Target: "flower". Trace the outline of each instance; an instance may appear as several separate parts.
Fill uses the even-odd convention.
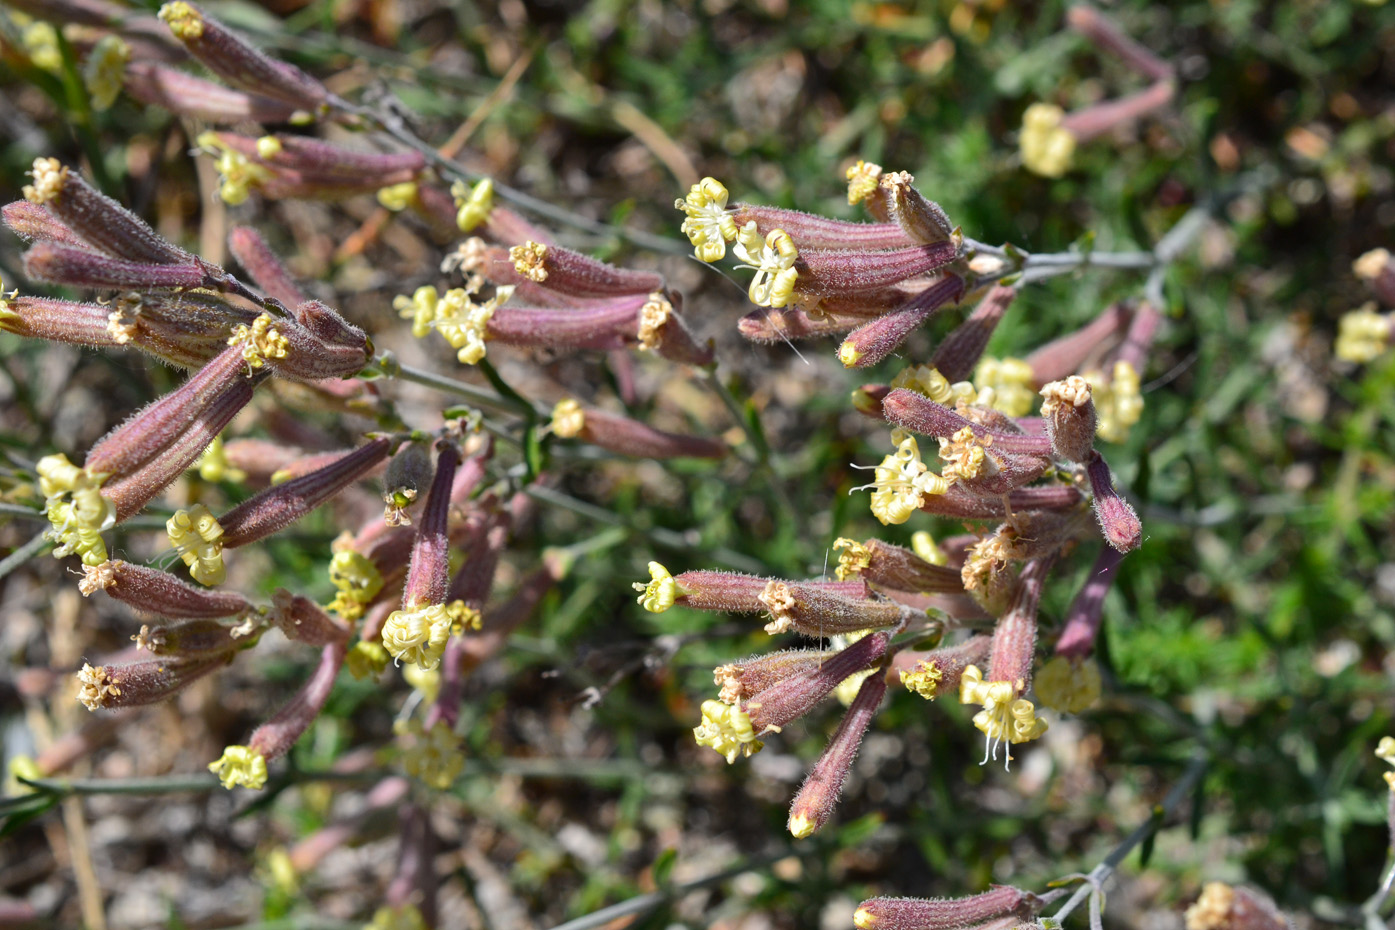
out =
[[[833,544],[834,550],[843,550],[839,556],[839,563],[835,570],[835,575],[839,582],[858,575],[870,566],[871,552],[868,547],[849,538],[839,537]]]
[[[1386,735],[1379,742],[1374,755],[1391,765],[1395,765],[1395,738]],[[1392,791],[1395,791],[1395,771],[1382,773]]]
[[[130,46],[117,35],[109,34],[98,41],[89,54],[83,66],[83,80],[90,96],[93,109],[99,111],[108,110],[120,94],[123,84],[125,68],[130,56]]]
[[[867,199],[879,190],[879,180],[882,173],[882,166],[859,159],[854,165],[849,167],[846,172],[846,178],[848,182],[848,205],[854,205]]]
[[[702,723],[692,731],[698,746],[709,746],[727,758],[728,765],[733,763],[738,755],[749,756],[763,748],[763,742],[757,739],[749,717],[741,708],[712,699],[702,703]]]
[[[1107,377],[1104,372],[1097,369],[1085,372],[1081,377],[1090,384],[1097,415],[1097,436],[1109,442],[1123,442],[1127,440],[1131,428],[1140,419],[1144,404],[1141,394],[1141,380],[1138,372],[1132,363],[1127,360],[1119,360],[1114,364],[1112,377]]]
[[[408,181],[378,189],[376,193],[376,198],[383,207],[394,212],[399,212],[410,206],[417,199],[417,183],[413,181]]]
[[[45,495],[45,514],[51,525],[46,534],[60,545],[52,552],[56,558],[78,553],[85,565],[96,566],[107,561],[107,550],[99,533],[115,524],[115,505],[100,494],[100,488],[107,475],[93,474],[70,463],[63,454],[42,457],[36,465],[41,492]]]
[[[447,790],[463,770],[465,760],[461,747],[460,737],[443,721],[437,721],[428,731],[418,719],[396,727],[399,736],[404,737],[405,745],[402,751],[403,768],[411,775],[439,790]]]
[[[1017,692],[1012,682],[1004,681],[985,682],[978,666],[970,665],[964,670],[960,688],[960,701],[967,704],[971,703],[982,704],[985,708],[973,717],[974,725],[987,736],[984,763],[991,757],[996,759],[996,748],[1001,743],[1018,744],[1039,738],[1048,728],[1047,722],[1035,716],[1035,708],[1030,700],[1014,697]],[[1009,765],[1012,759],[1009,749],[1004,762]]]
[[[990,406],[1012,417],[1026,416],[1032,410],[1036,395],[1033,385],[1034,375],[1030,364],[1024,360],[1015,358],[998,359],[986,356],[980,362],[975,372],[973,383],[980,393],[979,403]]]
[[[493,187],[491,179],[485,177],[468,190],[463,183],[458,181],[452,185],[451,192],[457,207],[456,223],[461,232],[470,232],[486,221],[493,207]]]
[[[647,583],[633,583],[633,588],[641,592],[638,602],[649,612],[662,613],[672,606],[679,595],[679,588],[671,573],[660,563],[651,560],[647,565],[652,579]]]
[[[232,333],[227,342],[229,346],[241,346],[243,359],[248,363],[248,368],[253,370],[263,367],[267,359],[276,358],[285,358],[289,348],[289,341],[274,327],[272,317],[264,312],[256,318],[251,326],[240,324],[233,328]]]
[[[958,382],[951,384],[935,367],[925,365],[907,367],[896,375],[889,384],[892,389],[903,388],[917,392],[944,406],[953,407],[960,402],[973,403],[977,394],[973,384],[966,382]]]
[[[794,266],[798,256],[798,251],[791,237],[780,229],[771,230],[762,240],[754,221],[749,221],[738,233],[734,251],[745,267],[751,268],[757,272],[748,289],[748,298],[758,306],[780,308],[788,304],[793,295],[799,272]]]
[[[481,304],[474,302],[473,297],[483,283],[483,277],[475,276],[462,288],[451,289],[442,296],[436,305],[433,325],[452,347],[458,350],[457,357],[462,364],[476,365],[486,354],[485,340],[488,323],[497,308],[511,297],[514,289],[510,286],[497,287],[495,296]]]
[[[1339,333],[1335,345],[1335,353],[1339,359],[1356,363],[1370,362],[1389,347],[1391,332],[1390,319],[1376,312],[1376,303],[1369,302],[1360,308],[1343,315],[1339,324]]]
[[[235,206],[246,202],[252,189],[260,185],[272,177],[272,172],[265,166],[255,163],[242,153],[233,148],[212,131],[205,131],[197,137],[196,142],[201,150],[216,157],[215,167],[220,176],[219,196],[225,203]]]
[[[346,654],[346,666],[354,679],[376,679],[386,667],[390,657],[386,649],[379,643],[368,641],[359,641]]]
[[[938,441],[940,446],[940,459],[946,463],[942,470],[943,477],[949,480],[968,480],[978,476],[982,468],[987,455],[984,443],[978,439],[971,427],[963,427],[948,438],[941,437]]]
[[[337,590],[336,596],[327,608],[346,620],[356,619],[362,615],[364,607],[382,590],[384,581],[375,564],[365,556],[346,545],[334,552],[328,571],[330,580]]]
[[[266,759],[260,752],[247,746],[239,745],[231,745],[226,747],[221,757],[208,765],[209,770],[217,774],[223,786],[229,790],[239,785],[254,789],[261,789],[265,785],[268,773]]]
[[[920,660],[914,670],[908,670],[902,669],[899,674],[902,685],[909,691],[913,692],[928,700],[932,700],[937,696],[939,683],[943,676],[943,672],[934,660]]]
[[[381,633],[383,645],[399,664],[403,661],[417,665],[426,670],[434,669],[439,665],[454,621],[444,604],[428,604],[411,609],[397,610],[388,616]]]
[[[922,460],[916,439],[908,436],[901,441],[896,452],[885,457],[875,469],[871,505],[871,513],[885,525],[904,523],[914,511],[921,506],[926,495],[942,495],[951,483],[939,474],[931,472]]]
[[[573,438],[579,435],[585,426],[586,418],[585,412],[579,402],[572,398],[565,398],[557,403],[554,408],[551,421],[551,427],[554,434],[561,438]]]
[[[1065,713],[1077,713],[1088,708],[1098,701],[1101,691],[1101,680],[1097,663],[1091,659],[1072,659],[1058,654],[1045,664],[1037,673],[1034,679],[1034,689],[1044,705]]]
[[[1070,168],[1076,144],[1075,136],[1061,124],[1065,114],[1060,107],[1045,103],[1037,103],[1028,107],[1024,113],[1019,142],[1023,165],[1031,172],[1046,177],[1059,178]]]
[[[431,330],[440,296],[435,287],[427,285],[417,288],[411,296],[399,295],[394,298],[392,305],[401,318],[412,320],[412,335],[416,338],[425,338]]]
[[[738,231],[734,218],[726,209],[729,193],[721,183],[710,177],[705,177],[698,183],[693,185],[685,198],[675,201],[675,208],[683,211],[687,216],[680,228],[689,238],[694,247],[697,258],[705,262],[716,262],[725,256],[726,242],[737,239]]]
[[[166,522],[167,531],[172,547],[189,568],[191,577],[202,584],[210,586],[221,584],[225,577],[225,568],[222,557],[224,529],[205,505],[197,504],[185,510],[179,510]]]

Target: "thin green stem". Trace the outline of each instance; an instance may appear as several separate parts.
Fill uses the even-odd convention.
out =
[[[462,398],[475,407],[497,413],[505,413],[526,417],[538,413],[525,403],[508,398],[502,397],[466,382],[400,363],[390,356],[379,356],[370,363],[369,368],[385,377],[398,379],[423,385]]]
[[[52,546],[53,542],[44,533],[40,533],[0,561],[0,580],[6,576]]]
[[[1059,926],[1064,919],[1089,897],[1096,892],[1134,848],[1159,830],[1168,816],[1193,790],[1205,771],[1210,759],[1209,754],[1203,749],[1198,749],[1193,755],[1189,764],[1182,777],[1173,787],[1148,820],[1141,824],[1107,855],[1104,860],[1091,871],[1084,882],[1053,916],[1053,921]]]

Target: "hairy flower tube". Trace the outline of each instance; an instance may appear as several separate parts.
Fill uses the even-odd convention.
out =
[[[567,398],[555,404],[551,426],[554,434],[561,438],[577,438],[618,454],[640,458],[665,459],[685,457],[716,459],[726,456],[729,450],[725,444],[717,440],[657,430],[639,421],[595,409],[584,409],[575,399]]]
[[[978,926],[997,917],[1011,915],[1025,921],[1046,903],[1044,899],[1011,886],[993,885],[989,891],[976,895],[952,899],[932,899],[877,897],[863,901],[854,914],[853,921],[858,930],[951,930],[962,927]]]
[[[727,242],[737,240],[738,228],[731,214],[727,211],[728,191],[721,183],[709,176],[691,187],[685,198],[675,201],[675,208],[683,211],[686,217],[680,228],[694,246],[696,257],[705,262],[717,262],[725,256]]]
[[[863,681],[854,699],[824,751],[793,799],[787,824],[789,832],[796,838],[806,838],[818,830],[829,820],[841,797],[843,785],[865,734],[887,690],[884,676],[874,673]]]
[[[230,647],[190,658],[163,656],[122,665],[93,666],[85,663],[77,676],[79,684],[78,700],[91,711],[149,705],[168,699],[193,682],[230,661],[238,647]]]
[[[716,700],[707,700],[701,705],[702,723],[694,729],[694,738],[699,746],[709,746],[725,757],[729,765],[734,763],[738,756],[748,757],[761,750],[764,744],[757,738],[749,716],[738,706],[726,704]]]
[[[212,591],[192,586],[167,572],[121,560],[111,560],[96,566],[84,566],[84,578],[79,584],[79,591],[86,597],[100,590],[112,598],[145,612],[168,617],[212,619],[241,616],[251,611],[253,606],[243,595],[229,591]]]

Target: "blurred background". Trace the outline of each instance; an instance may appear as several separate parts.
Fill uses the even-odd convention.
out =
[[[1146,83],[1066,27],[1062,3],[631,2],[366,0],[206,3],[207,10],[348,97],[392,102],[433,146],[461,133],[465,165],[577,215],[683,242],[672,202],[704,174],[720,178],[738,199],[862,219],[847,203],[844,170],[858,158],[907,172],[972,238],[1039,251],[1148,249],[1196,203],[1224,204],[1163,281],[1166,319],[1143,377],[1146,409],[1127,442],[1106,452],[1144,520],[1146,543],[1124,561],[1104,611],[1104,701],[1023,750],[1013,773],[980,766],[982,739],[959,704],[894,691],[867,738],[833,824],[799,843],[785,833],[788,800],[841,716],[834,705],[791,726],[751,761],[729,766],[690,737],[717,664],[771,648],[753,618],[639,609],[630,586],[654,557],[674,571],[721,567],[800,578],[825,572],[834,538],[958,532],[928,518],[884,529],[870,516],[858,471],[890,451],[885,428],[851,410],[849,391],[925,358],[959,315],[947,314],[874,374],[843,370],[831,341],[756,347],[738,336],[747,277],[544,220],[563,242],[622,265],[663,269],[771,452],[710,463],[555,460],[556,487],[609,513],[625,544],[597,544],[545,598],[535,617],[467,681],[464,773],[448,791],[424,794],[437,836],[441,927],[602,927],[844,928],[867,895],[961,896],[1001,881],[1032,889],[1095,865],[1158,804],[1198,750],[1209,760],[1196,792],[1124,866],[1105,915],[1109,926],[1176,928],[1205,881],[1245,882],[1266,890],[1299,926],[1361,924],[1353,909],[1377,890],[1385,861],[1387,792],[1373,748],[1392,729],[1395,626],[1395,355],[1358,367],[1332,358],[1338,316],[1372,299],[1351,262],[1395,237],[1395,6],[1360,2],[1118,2],[1101,9],[1175,68],[1180,90],[1168,109],[1079,147],[1071,171],[1053,180],[1024,171],[1015,143],[1025,107],[1041,100],[1074,110]],[[7,761],[82,729],[93,748],[67,774],[79,779],[169,777],[158,793],[81,795],[9,809],[0,850],[0,899],[33,909],[41,925],[98,927],[362,926],[395,871],[399,828],[394,809],[372,807],[373,776],[391,770],[391,724],[410,688],[393,672],[377,685],[342,677],[325,712],[289,757],[290,776],[262,795],[178,787],[286,701],[315,659],[278,638],[164,706],[92,716],[71,698],[72,671],[123,645],[140,621],[114,601],[80,598],[67,563],[23,554],[0,564],[0,719]],[[0,5],[0,198],[15,200],[37,155],[75,164],[173,240],[219,262],[231,223],[256,226],[308,288],[406,358],[469,379],[443,343],[413,341],[391,308],[392,297],[436,280],[443,249],[408,219],[384,221],[375,201],[220,203],[208,159],[190,157],[197,128],[125,98],[97,113],[26,49],[24,21]],[[130,352],[93,352],[0,336],[0,489],[23,500],[26,469],[50,451],[78,452],[181,376]],[[619,410],[617,386],[634,378],[633,414],[658,426],[747,440],[722,402],[684,367],[634,355],[632,372],[601,356],[500,350],[495,365],[520,393],[550,404],[565,392]],[[992,355],[1022,355],[1143,289],[1139,272],[1092,269],[1025,287],[994,338]],[[279,586],[326,601],[328,542],[376,506],[366,492],[238,555],[229,585],[263,601]],[[584,545],[609,529],[599,517],[542,504],[508,551],[496,590],[503,598],[549,546]],[[1086,545],[1053,574],[1042,623],[1056,624],[1095,555]],[[267,395],[331,447],[350,444],[365,426]],[[158,556],[169,506],[116,540],[128,560]],[[7,511],[0,518],[0,557],[22,550],[43,526]],[[3,286],[42,294],[19,274],[20,240],[0,235]],[[429,420],[442,406],[433,394],[384,385]],[[599,909],[657,892],[653,905],[607,918]],[[298,779],[356,759],[358,775]],[[305,845],[349,823],[324,850]]]

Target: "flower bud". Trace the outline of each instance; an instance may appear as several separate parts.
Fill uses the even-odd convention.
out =
[[[1095,639],[1101,623],[1104,599],[1113,583],[1115,572],[1123,557],[1122,553],[1111,547],[1107,546],[1102,548],[1086,578],[1086,582],[1068,609],[1055,650],[1057,655],[1073,658],[1085,658],[1093,652]]]
[[[1105,539],[1109,544],[1122,553],[1126,553],[1138,547],[1142,541],[1142,529],[1140,520],[1133,509],[1114,489],[1109,468],[1103,457],[1096,453],[1087,466],[1087,472],[1093,495],[1093,506]]]
[[[1123,34],[1117,25],[1098,11],[1085,4],[1079,4],[1068,8],[1067,21],[1070,26],[1091,41],[1099,50],[1113,55],[1137,72],[1142,77],[1155,81],[1173,78],[1173,68],[1146,48]]]
[[[999,284],[991,289],[967,319],[947,335],[937,348],[929,364],[950,382],[964,381],[970,378],[997,326],[1017,293],[1015,288]]]
[[[1092,356],[1096,357],[1108,345],[1126,332],[1133,317],[1133,312],[1123,302],[1110,305],[1091,321],[1075,331],[1045,344],[1027,356],[1026,361],[1037,384],[1063,379],[1081,370]]]
[[[855,913],[853,920],[858,930],[953,930],[960,927],[967,927],[1004,915],[1013,915],[1025,920],[1035,913],[1044,902],[1035,895],[1010,886],[994,885],[989,892],[955,899],[930,899],[879,897],[863,901]]]
[[[892,218],[913,242],[928,244],[952,240],[956,229],[939,205],[925,198],[913,187],[914,177],[905,171],[882,175],[879,180],[879,186],[884,193],[886,206]]]
[[[189,660],[165,658],[158,658],[122,665],[84,666],[77,676],[80,684],[78,700],[91,711],[149,705],[169,698],[196,680],[225,664],[232,658],[232,651],[209,657]]]
[[[784,726],[808,713],[849,677],[870,667],[881,660],[891,639],[886,632],[872,632],[832,655],[817,667],[783,678],[757,693],[742,705],[757,735],[781,731]]]
[[[285,342],[283,354],[272,357],[271,366],[277,375],[297,380],[312,382],[325,379],[350,377],[363,369],[371,357],[372,345],[364,331],[349,323],[333,309],[317,301],[306,301],[295,308],[296,322],[279,321],[275,324]]]
[[[734,231],[753,221],[759,233],[764,235],[775,229],[783,229],[800,250],[813,249],[879,250],[912,247],[924,241],[911,238],[898,223],[878,223],[872,224],[833,219],[799,211],[756,204],[737,203],[727,215],[734,222]],[[728,239],[734,239],[736,234],[733,230]]]
[[[905,650],[897,653],[892,662],[890,672],[896,673],[901,684],[907,689],[928,700],[933,700],[941,694],[958,695],[965,669],[986,662],[990,653],[992,638],[985,635],[975,635],[958,645],[920,652]]]
[[[887,601],[855,600],[813,585],[772,579],[758,597],[773,618],[764,628],[772,635],[793,630],[807,636],[818,637],[855,632],[872,628],[902,625],[914,612],[907,608]]]
[[[222,389],[214,398],[208,409],[168,446],[125,477],[112,479],[103,487],[103,493],[114,505],[118,523],[133,516],[183,474],[199,457],[213,440],[224,430],[235,415],[250,402],[257,379],[240,378]]]
[[[260,234],[249,226],[234,226],[228,237],[229,250],[246,271],[253,282],[266,294],[288,308],[300,306],[307,298],[288,271]]]
[[[564,399],[554,407],[552,425],[554,434],[562,438],[577,438],[618,454],[640,458],[665,459],[683,457],[718,459],[728,455],[728,447],[718,440],[661,431],[629,418],[593,409],[584,409],[574,399]]]
[[[119,560],[111,560],[98,566],[84,566],[84,577],[78,588],[85,597],[102,589],[111,597],[141,611],[166,617],[208,619],[241,616],[252,611],[252,603],[236,592],[211,591],[194,587],[167,572]]]
[[[861,741],[888,688],[883,675],[873,674],[864,680],[846,714],[804,783],[793,799],[788,824],[789,831],[795,838],[803,838],[813,834],[827,822],[840,799],[844,782],[855,758]]]
[[[1134,121],[1169,104],[1176,92],[1176,85],[1170,78],[1157,81],[1143,90],[1112,100],[1105,100],[1080,110],[1064,115],[1060,123],[1060,130],[1070,134],[1077,143],[1090,141],[1116,128]]]
[[[130,475],[134,470],[160,455],[216,405],[220,396],[231,386],[246,380],[238,353],[227,350],[189,377],[183,385],[163,397],[156,399],[96,442],[85,457],[84,468],[90,474],[104,474],[118,478]]]
[[[531,281],[576,297],[602,298],[641,293],[647,294],[662,289],[664,285],[663,276],[656,273],[619,268],[570,250],[530,240],[509,250],[509,256],[517,273]]]
[[[136,289],[151,289],[155,288],[186,289],[217,286],[200,263],[192,262],[169,264],[140,263],[114,258],[95,251],[51,242],[42,241],[34,244],[23,255],[24,274],[31,280],[95,289],[129,288]]]
[[[289,640],[317,646],[325,646],[337,643],[346,643],[352,633],[348,626],[331,618],[323,609],[305,596],[292,594],[284,589],[277,589],[273,596],[273,605],[267,616],[268,621],[282,631]]]
[[[849,335],[840,348],[838,357],[846,367],[869,367],[880,362],[895,352],[914,331],[922,326],[942,307],[957,300],[963,293],[964,280],[955,275],[945,275],[937,282],[931,285],[901,308],[864,325]]]
[[[163,238],[141,219],[116,201],[92,188],[81,175],[64,166],[55,158],[39,158],[34,161],[30,175],[34,182],[24,187],[25,200],[45,206],[87,243],[133,267],[156,265],[197,266],[196,258]],[[201,282],[190,284],[169,284],[149,286],[199,287]],[[51,280],[62,283],[61,279],[45,278]]]
[[[811,250],[799,255],[798,268],[798,287],[801,292],[818,296],[859,293],[877,290],[917,276],[931,273],[958,259],[963,245],[958,239],[910,248],[878,251]]]
[[[1080,463],[1088,462],[1092,454],[1097,418],[1089,383],[1080,376],[1073,375],[1064,380],[1050,382],[1041,389],[1040,394],[1045,400],[1040,410],[1054,454],[1061,458]]]
[[[207,123],[229,125],[251,122],[270,124],[290,122],[298,112],[294,105],[256,93],[228,88],[156,61],[134,61],[127,64],[124,75],[124,91],[133,99],[148,106],[159,106],[175,114]]]
[[[233,86],[283,101],[297,108],[313,112],[329,101],[329,92],[321,83],[294,66],[273,59],[255,48],[189,3],[182,1],[163,4],[158,15],[189,52],[210,70]]]
[[[47,206],[20,200],[5,205],[0,213],[6,226],[26,241],[51,241],[76,247],[89,249],[93,246],[59,219]]]
[[[848,182],[848,205],[863,203],[869,214],[882,223],[890,222],[890,215],[886,199],[887,192],[880,187],[879,181],[883,169],[879,165],[859,159],[856,163],[848,168],[845,175]]]
[[[902,591],[929,593],[961,593],[963,589],[959,573],[951,569],[930,564],[911,550],[875,539],[870,539],[860,544],[848,538],[840,538],[834,542],[834,548],[842,550],[836,572],[840,581],[854,575],[874,584]]]
[[[640,310],[638,336],[640,349],[655,351],[664,358],[682,364],[701,366],[711,364],[714,351],[711,339],[704,345],[699,344],[685,323],[678,309],[681,305],[681,294],[657,291],[650,294]]]
[[[38,297],[21,296],[12,292],[8,297],[0,291],[0,330],[22,336],[81,346],[102,347],[115,347],[130,341],[130,335],[112,331],[112,310],[105,305]]]
[[[335,496],[351,483],[360,479],[386,458],[391,442],[386,438],[376,438],[317,471],[266,489],[224,514],[218,521],[223,527],[223,545],[227,548],[235,548],[262,539],[290,525]]]
[[[736,573],[704,570],[685,572],[675,577],[660,563],[651,561],[648,566],[651,576],[649,584],[635,582],[632,587],[642,592],[638,600],[650,612],[662,612],[675,605],[696,609],[738,613],[758,613],[768,608],[760,598],[770,584],[779,580]],[[862,580],[829,582],[814,580],[800,583],[805,586],[816,588],[852,599],[862,599],[869,596],[869,588]]]

